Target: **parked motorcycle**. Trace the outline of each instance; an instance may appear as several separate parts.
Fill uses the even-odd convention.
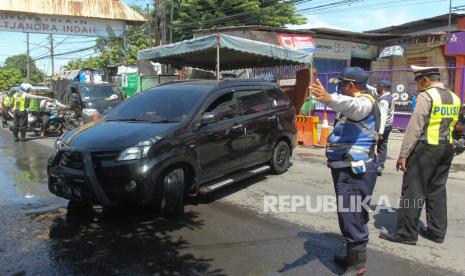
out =
[[[48,135],[52,135],[59,136],[66,132],[70,131],[78,127],[78,123],[75,117],[76,117],[75,112],[71,111],[59,111],[52,113],[49,118],[49,124],[48,129],[46,129],[47,136]]]

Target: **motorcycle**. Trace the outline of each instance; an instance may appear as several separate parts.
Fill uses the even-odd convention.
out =
[[[78,127],[78,123],[76,119],[74,118],[76,117],[75,112],[71,111],[58,111],[52,113],[49,118],[49,124],[48,129],[46,129],[47,136],[48,135],[53,135],[60,136],[65,132],[71,131],[72,130]]]
[[[455,155],[458,155],[464,152],[465,152],[465,103],[461,108],[461,113],[460,111],[459,119],[454,129],[453,136],[454,144],[453,142],[454,147],[454,151]]]

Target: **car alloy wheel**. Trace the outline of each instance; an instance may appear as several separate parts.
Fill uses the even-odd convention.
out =
[[[275,147],[273,151],[273,154],[271,162],[272,171],[276,174],[281,174],[288,170],[289,164],[291,151],[289,145],[284,141],[280,141]]]

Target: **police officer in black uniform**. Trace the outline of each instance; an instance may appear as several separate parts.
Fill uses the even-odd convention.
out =
[[[371,196],[373,191],[377,176],[377,166],[374,159],[379,127],[379,110],[376,100],[371,94],[366,92],[368,75],[361,67],[350,67],[343,70],[339,78],[342,95],[329,94],[317,79],[317,85],[312,85],[312,95],[319,101],[327,105],[334,110],[342,114],[335,126],[333,132],[328,139],[326,154],[331,171],[337,197],[339,227],[346,241],[347,256],[335,256],[336,263],[346,268],[346,275],[362,275],[366,274],[367,246],[369,233],[367,223],[369,218],[368,211],[360,206],[354,209],[352,202],[362,201]]]
[[[453,135],[453,130],[459,116],[461,106],[460,99],[440,82],[441,78],[439,68],[412,66],[419,93],[417,97],[417,102],[406,130],[396,168],[404,172],[398,222],[395,234],[381,233],[380,238],[393,242],[415,245],[417,241],[419,233],[426,238],[438,243],[443,243],[446,234],[447,219],[446,184],[450,167],[454,156]],[[418,228],[419,220],[423,205],[426,205],[427,227]]]

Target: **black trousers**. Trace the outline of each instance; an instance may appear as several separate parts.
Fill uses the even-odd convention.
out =
[[[13,131],[13,133],[14,137],[18,138],[18,131],[23,139],[24,137],[25,139],[27,126],[28,120],[28,115],[26,111],[14,111]]]
[[[338,209],[338,219],[341,232],[347,242],[348,246],[367,243],[369,235],[367,223],[369,219],[368,211],[363,208],[353,210],[351,202],[364,201],[367,197],[372,195],[377,177],[377,169],[375,161],[370,161],[366,163],[366,172],[363,174],[354,174],[350,168],[331,169],[332,176],[336,192]],[[344,212],[343,208],[347,209]]]
[[[444,238],[447,230],[447,209],[446,186],[449,171],[454,155],[453,146],[448,144],[440,145],[429,145],[420,140],[407,160],[407,171],[404,175],[402,187],[402,193],[399,212],[397,231],[398,235],[407,239],[417,239],[418,235],[417,228],[422,209],[425,204],[426,210],[427,227],[436,238]]]
[[[392,126],[386,126],[383,135],[383,139],[378,141],[377,148],[377,162],[378,168],[383,168],[384,170],[384,165],[387,158],[387,152],[388,142],[389,136],[392,130]]]

